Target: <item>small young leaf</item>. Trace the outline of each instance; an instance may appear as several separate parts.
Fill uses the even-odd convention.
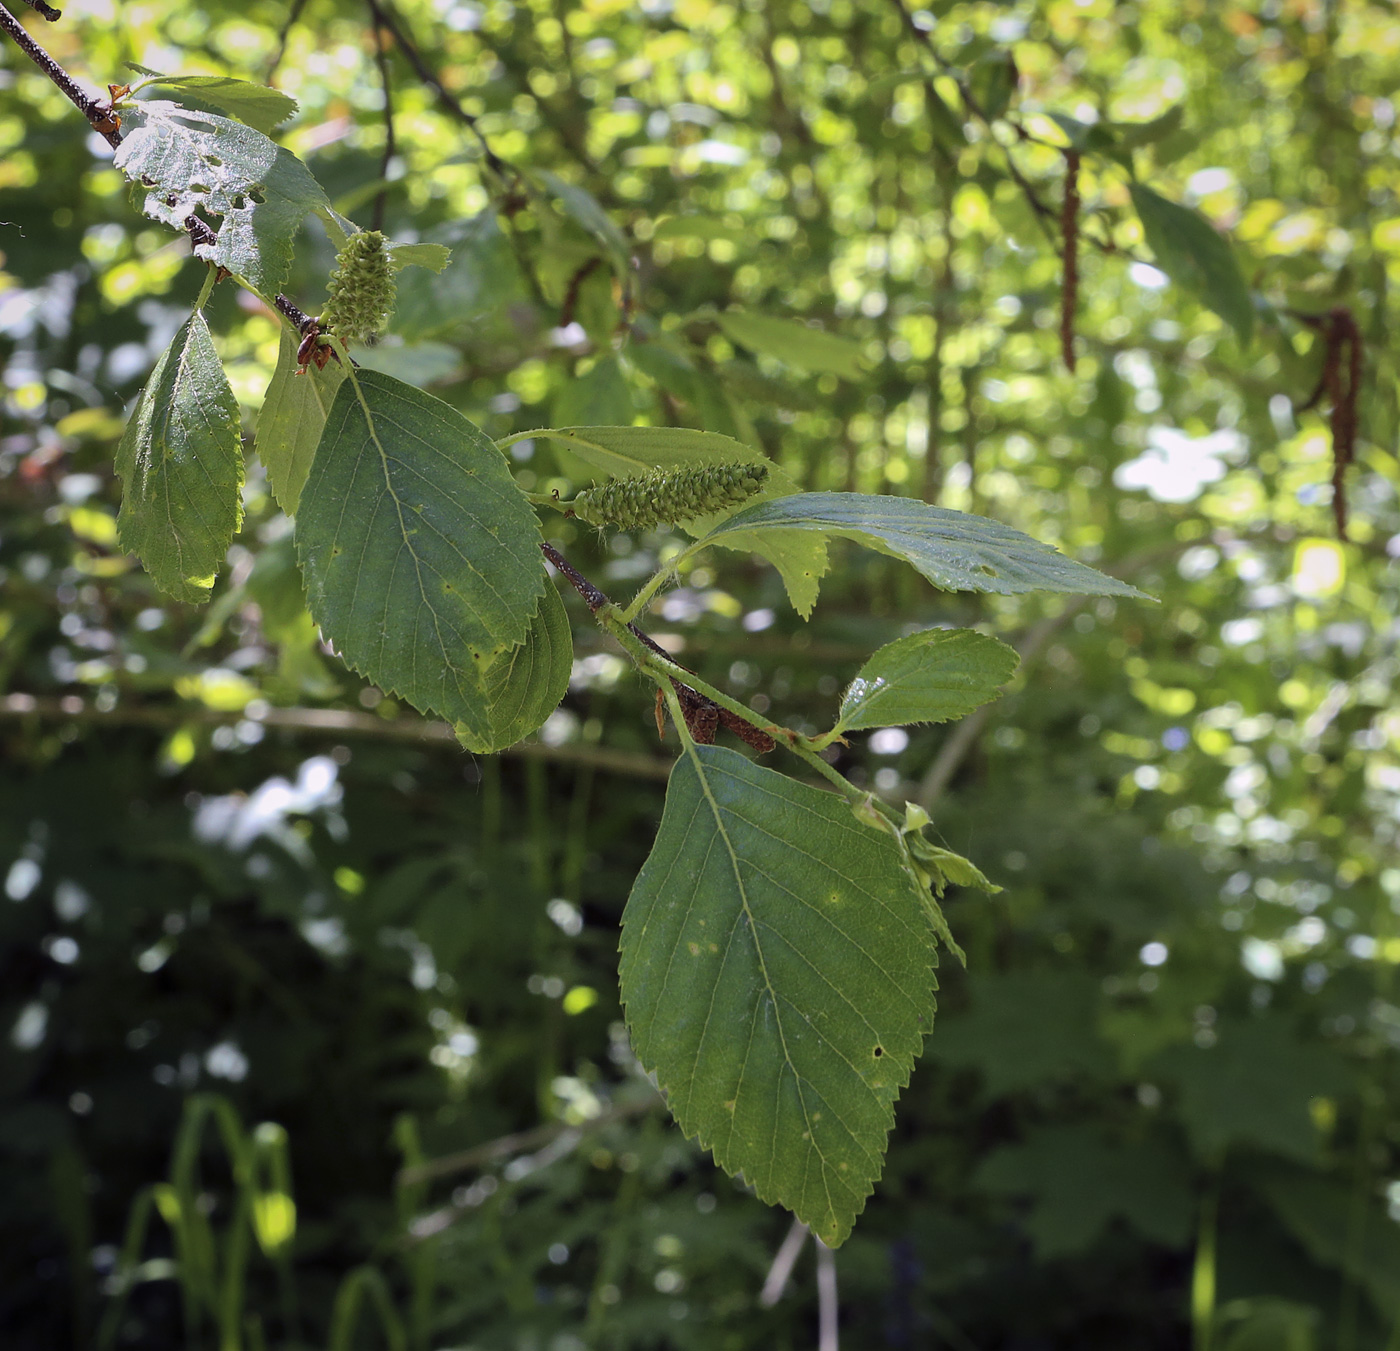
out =
[[[198,102],[206,104],[263,133],[269,133],[297,112],[298,104],[294,99],[279,90],[226,76],[208,75],[158,75],[153,78],[144,82],[143,86],[159,84],[189,91]]]
[[[755,496],[758,501],[789,496],[799,491],[792,477],[756,449],[727,436],[688,428],[572,426],[536,432],[564,445],[590,469],[609,477],[631,477],[655,469],[674,469],[723,464],[750,463],[768,466],[768,478]],[[805,617],[809,616],[815,603],[820,580],[827,568],[826,542],[817,535],[735,532],[718,541],[730,549],[761,554],[779,569],[794,608]],[[708,533],[723,517],[718,515],[682,523],[684,528],[698,536]]]
[[[754,352],[768,355],[811,372],[829,372],[850,380],[862,379],[862,350],[859,344],[849,339],[812,328],[798,322],[766,315],[731,310],[715,314],[715,321],[728,338]]]
[[[294,515],[328,414],[344,374],[344,367],[334,359],[318,370],[314,362],[301,372],[297,354],[300,340],[285,324],[280,333],[278,362],[256,423],[256,451],[265,468],[275,500],[286,514]]]
[[[524,641],[547,581],[539,549],[539,523],[493,443],[455,409],[415,388],[376,372],[365,371],[341,383],[300,499],[296,535],[312,614],[348,665],[425,712],[431,711],[479,730],[490,727],[484,674],[497,657]]]
[[[1231,243],[1196,212],[1172,202],[1143,185],[1135,183],[1130,185],[1132,199],[1143,225],[1144,234],[1160,268],[1234,328],[1242,344],[1250,343],[1256,316],[1249,289]]]
[[[243,471],[238,407],[201,312],[194,312],[163,353],[143,391],[117,451],[116,468],[125,485],[118,521],[118,537],[122,547],[137,554],[159,588],[182,601],[205,602],[241,520]]]
[[[912,498],[847,493],[808,493],[749,506],[730,516],[692,548],[728,543],[730,535],[813,532],[844,537],[908,562],[939,588],[1006,594],[1043,590],[1095,595],[1143,596],[1133,588],[1070,559],[1016,530],[980,516],[934,507]]]
[[[143,214],[183,231],[188,217],[202,213],[206,224],[218,230],[215,244],[195,248],[198,257],[223,267],[267,300],[283,288],[291,263],[294,238],[307,214],[329,207],[323,191],[302,162],[254,128],[221,116],[189,109],[164,100],[149,100],[123,106],[123,139],[114,156],[114,165],[144,191]]]
[[[843,696],[837,728],[843,730],[943,721],[961,717],[998,696],[1000,686],[1012,677],[1020,660],[1014,650],[993,638],[969,629],[945,630],[932,629],[890,642],[871,656]]]
[[[921,900],[892,837],[860,823],[843,798],[793,781],[724,748],[690,745],[672,772],[659,834],[624,910],[620,971],[623,997],[638,1057],[656,1074],[678,1123],[731,1174],[741,1171],[762,1200],[789,1207],[830,1246],[843,1242],[880,1172],[895,1102],[934,1018],[935,950]]]
[[[405,243],[390,241],[385,246],[392,270],[397,272],[409,267],[419,267],[436,274],[442,273],[450,260],[451,252],[447,246],[439,243],[425,242]]]
[[[540,727],[559,704],[567,692],[573,656],[572,633],[567,614],[554,587],[547,584],[525,642],[498,657],[484,671],[484,699],[488,712],[486,735],[460,721],[455,729],[464,748],[479,753],[490,753],[511,746]]]
[[[1010,105],[1017,91],[1019,80],[1019,74],[1012,52],[1004,48],[998,48],[988,53],[973,63],[968,73],[968,84],[983,114],[989,119],[1000,118]]]

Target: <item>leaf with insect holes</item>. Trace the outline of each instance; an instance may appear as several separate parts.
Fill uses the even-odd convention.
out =
[[[117,450],[116,467],[125,484],[117,525],[121,547],[136,553],[159,588],[183,601],[205,602],[241,520],[243,469],[238,407],[201,312],[194,312],[159,359],[141,395]]]
[[[900,638],[875,651],[843,695],[836,730],[842,731],[894,725],[940,722],[962,717],[998,696],[1001,686],[1012,677],[1020,660],[1014,650],[993,638],[969,629],[940,630],[933,629]]]
[[[124,137],[112,161],[144,194],[140,209],[147,216],[183,231],[187,217],[198,215],[218,234],[215,243],[195,247],[196,256],[226,269],[267,300],[283,288],[291,263],[294,239],[306,215],[329,206],[321,187],[301,161],[256,129],[225,117],[187,108],[163,99],[121,105]]]
[[[1132,587],[1067,558],[1017,530],[980,516],[934,507],[913,498],[849,493],[808,493],[748,506],[729,517],[691,548],[727,543],[733,533],[788,536],[812,532],[843,537],[908,562],[940,589],[1012,594],[1042,590],[1094,595],[1143,596]]]
[[[623,998],[636,1054],[657,1079],[679,1124],[730,1174],[741,1173],[763,1201],[785,1205],[833,1247],[845,1239],[881,1171],[896,1098],[907,1082],[935,1012],[934,943],[919,893],[892,836],[861,823],[846,800],[762,767],[727,749],[689,744],[671,774],[660,830],[624,909],[620,972]]]
[[[828,372],[850,380],[862,379],[862,346],[850,339],[809,327],[799,322],[767,315],[731,310],[712,315],[727,338],[754,352],[774,357],[786,363],[811,372]]]
[[[786,497],[799,491],[789,473],[753,447],[717,433],[676,427],[574,426],[532,432],[564,445],[586,468],[606,478],[639,476],[655,469],[682,469],[740,463],[766,465],[769,475],[752,500],[759,502],[775,497]],[[827,568],[826,543],[819,536],[783,536],[736,532],[721,541],[727,548],[760,554],[779,568],[794,608],[805,617],[811,614],[819,584]],[[682,522],[682,527],[695,536],[705,536],[733,511]]]
[[[344,368],[334,358],[319,370],[314,361],[302,371],[298,358],[299,339],[284,325],[280,333],[278,361],[257,420],[255,447],[264,466],[276,501],[286,514],[294,515],[337,389],[344,378]]]
[[[1249,344],[1256,317],[1249,288],[1231,243],[1198,213],[1165,198],[1139,183],[1130,184],[1130,194],[1158,266],[1176,283],[1196,295],[1200,302],[1216,313],[1234,328],[1242,345]]]
[[[184,90],[198,103],[202,103],[263,133],[269,133],[297,112],[298,104],[294,99],[279,90],[226,76],[210,75],[165,75],[150,71],[142,71],[152,78],[142,81],[141,88],[162,85]]]
[[[553,585],[547,585],[525,641],[491,662],[484,672],[484,698],[489,711],[487,736],[460,722],[455,729],[463,746],[474,753],[490,753],[511,746],[540,727],[561,702],[568,688],[573,656],[572,633],[567,613]]]
[[[499,656],[524,641],[546,584],[538,521],[493,442],[451,406],[389,376],[364,370],[340,385],[300,499],[296,535],[311,613],[348,665],[417,707],[466,724],[475,737],[491,736],[485,673]]]

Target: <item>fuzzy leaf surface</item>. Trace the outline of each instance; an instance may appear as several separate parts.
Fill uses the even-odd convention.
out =
[[[637,1055],[657,1076],[677,1120],[731,1174],[742,1172],[764,1201],[787,1206],[830,1246],[843,1242],[879,1175],[898,1092],[906,1085],[934,1013],[934,943],[918,894],[891,837],[860,823],[845,800],[760,766],[727,749],[689,744],[671,774],[660,831],[624,911],[620,969],[623,997]]]
[[[798,493],[797,485],[788,473],[755,448],[722,434],[686,428],[625,426],[575,426],[534,432],[564,445],[590,469],[607,478],[636,476],[652,470],[738,463],[762,464],[768,468],[768,477],[754,499],[761,502]],[[827,545],[821,537],[737,531],[719,542],[734,550],[758,553],[779,569],[794,608],[805,617],[812,612],[821,578],[827,570]],[[694,536],[705,536],[733,512],[681,523]]]
[[[945,630],[933,629],[907,636],[885,645],[872,655],[843,695],[837,727],[844,730],[945,721],[960,717],[997,697],[1001,685],[1012,677],[1020,660],[1014,650],[993,638],[968,629]]]
[[[159,588],[181,600],[199,603],[207,600],[242,515],[243,464],[237,404],[201,313],[194,312],[156,363],[119,445],[115,466],[125,485],[118,521],[120,546],[137,554]]]
[[[1249,288],[1232,245],[1200,214],[1165,198],[1139,183],[1129,185],[1132,199],[1159,267],[1235,329],[1242,344],[1249,344],[1253,331],[1255,316]]]
[[[844,537],[908,562],[938,588],[1007,594],[1043,590],[1095,595],[1143,596],[1136,589],[1074,561],[1017,530],[980,516],[934,507],[913,498],[849,493],[807,493],[749,506],[729,517],[700,541],[701,545],[726,544],[731,533],[810,532]]]
[[[258,417],[255,446],[268,475],[275,499],[284,512],[294,516],[328,414],[345,373],[341,364],[333,359],[321,370],[312,363],[300,374],[297,357],[299,340],[285,325],[280,332],[278,361]]]
[[[461,722],[456,729],[463,746],[476,753],[492,753],[514,744],[540,727],[559,704],[567,692],[573,657],[572,631],[567,614],[555,588],[547,584],[525,642],[496,658],[484,671],[484,696],[488,711],[488,731],[486,735]]]
[[[538,522],[493,442],[454,408],[391,377],[366,370],[353,379],[340,385],[300,499],[296,535],[312,615],[349,666],[418,707],[489,734],[484,674],[495,658],[524,641],[546,583]]]
[[[291,263],[294,238],[306,215],[329,207],[321,188],[304,164],[257,129],[219,115],[186,108],[165,100],[148,100],[122,106],[124,139],[114,155],[114,165],[145,193],[140,208],[145,215],[182,231],[190,215],[198,215],[218,231],[215,244],[196,246],[196,257],[224,267],[268,300],[283,288]]]

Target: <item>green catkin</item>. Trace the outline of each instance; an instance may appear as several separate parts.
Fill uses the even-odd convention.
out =
[[[637,477],[623,478],[580,492],[571,505],[576,518],[593,525],[613,525],[624,529],[643,530],[659,525],[691,520],[743,502],[761,488],[768,474],[767,465],[739,463],[690,469],[656,471]]]
[[[362,231],[349,236],[337,257],[337,269],[330,275],[327,301],[319,320],[321,330],[332,334],[346,344],[365,343],[380,329],[393,308],[395,284],[383,234],[377,231]]]

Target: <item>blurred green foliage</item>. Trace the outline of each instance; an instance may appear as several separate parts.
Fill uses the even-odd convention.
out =
[[[964,723],[852,738],[841,767],[890,799],[923,801],[943,838],[1006,889],[949,895],[968,971],[943,966],[939,1021],[902,1103],[883,1180],[837,1261],[843,1336],[850,1347],[1394,1348],[1400,1335],[1397,911],[1400,907],[1395,325],[1400,265],[1393,8],[1360,0],[1008,4],[670,0],[415,0],[391,11],[329,0],[305,7],[199,0],[183,5],[73,3],[58,24],[25,23],[88,88],[123,79],[124,65],[272,80],[302,105],[285,135],[339,210],[368,219],[382,192],[385,231],[453,247],[446,273],[405,272],[394,332],[363,361],[431,388],[498,438],[537,426],[645,421],[705,427],[761,446],[807,489],[899,493],[991,515],[1128,580],[1162,603],[942,596],[893,561],[840,546],[810,625],[793,615],[776,572],[739,554],[701,560],[649,619],[708,681],[816,731],[873,646],[934,623],[979,624],[1023,651],[1011,696]],[[581,620],[570,694],[535,746],[479,760],[347,675],[322,649],[302,603],[287,525],[251,461],[245,526],[207,610],[166,603],[116,545],[113,459],[125,413],[203,280],[184,243],[135,214],[104,144],[8,43],[0,81],[0,345],[5,371],[0,449],[0,1324],[8,1347],[96,1346],[793,1347],[812,1345],[817,1287],[805,1258],[776,1304],[757,1297],[787,1225],[687,1145],[639,1081],[616,1006],[616,922],[659,817],[662,759],[639,684]],[[1352,310],[1367,347],[1349,544],[1332,537],[1328,407],[1302,411],[1325,357],[1306,315]],[[1228,231],[1252,294],[1254,336],[1231,296],[1165,282],[1133,213],[1131,177]],[[278,355],[274,318],[224,285],[207,313],[249,430]],[[1067,142],[1082,146],[1085,242],[1074,376],[1059,363],[1057,209]],[[570,525],[555,533],[586,572],[615,592],[654,570],[668,535],[595,537]],[[589,479],[567,450],[524,440],[509,452],[522,487],[571,492]],[[285,289],[314,313],[334,254],[313,226]],[[484,161],[483,142],[548,196],[522,201]],[[396,132],[384,186],[383,45]],[[1008,111],[1033,139],[972,116],[958,80],[985,112]]]

